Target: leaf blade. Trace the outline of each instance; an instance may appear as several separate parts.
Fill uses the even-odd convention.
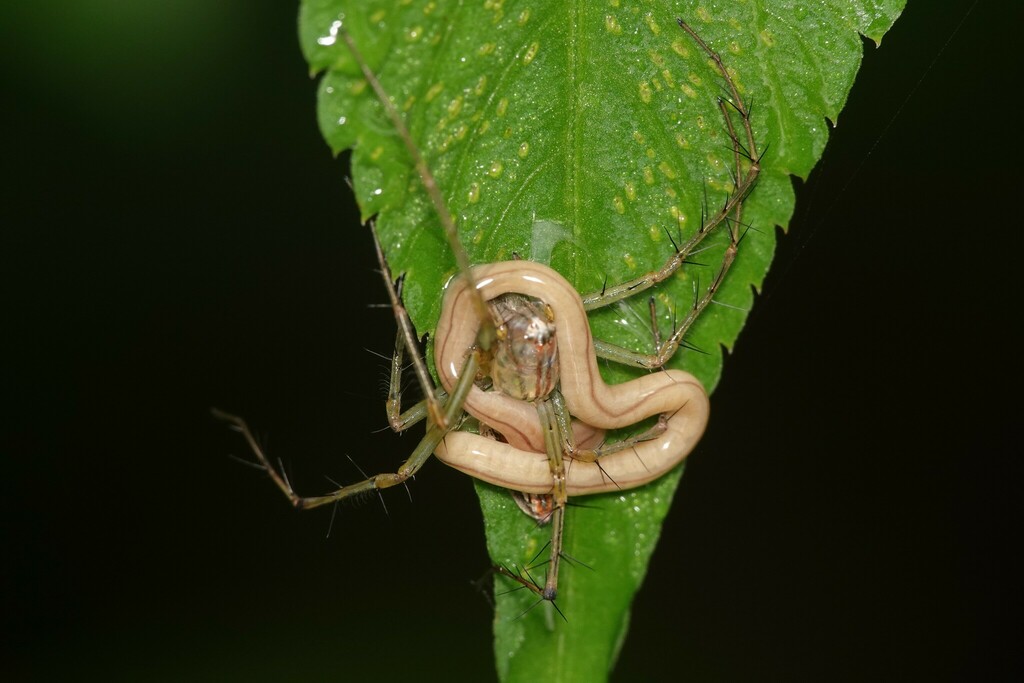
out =
[[[824,119],[836,120],[860,63],[860,33],[877,41],[899,14],[903,2],[833,0],[809,5],[796,2],[746,2],[722,8],[650,2],[641,7],[598,7],[568,2],[455,5],[366,2],[343,19],[401,112],[444,192],[473,263],[506,260],[514,254],[551,264],[584,292],[658,268],[672,252],[666,231],[692,232],[699,224],[705,193],[714,208],[731,192],[731,150],[715,101],[722,81],[699,49],[673,25],[676,14],[682,15],[722,54],[745,98],[754,100],[754,127],[760,142],[771,141],[756,192],[745,208],[745,221],[753,226],[723,288],[687,338],[704,352],[681,351],[671,364],[694,372],[711,390],[721,374],[722,347],[731,349],[771,261],[777,225],[786,225],[794,206],[791,174],[806,178],[828,140]],[[567,515],[567,552],[595,568],[563,569],[559,603],[570,619],[549,631],[552,615],[535,610],[518,619],[532,599],[515,594],[498,598],[495,648],[502,680],[599,680],[607,675],[626,631],[631,597],[641,582],[682,469],[642,489],[587,498]],[[365,217],[375,215],[393,270],[406,273],[405,302],[419,331],[431,331],[439,313],[441,286],[456,271],[447,244],[399,141],[365,87],[348,54],[329,38],[345,4],[332,0],[306,0],[301,13],[300,36],[312,69],[325,70],[318,111],[325,138],[336,152],[352,147],[355,190]],[[521,566],[533,557],[544,534],[517,511],[503,491],[478,483],[492,559]],[[639,350],[650,348],[646,300],[614,306],[591,317],[595,336]],[[663,330],[714,274],[723,243],[699,255],[705,266],[689,266],[656,291]],[[607,371],[607,379],[620,382],[636,374],[619,369]]]

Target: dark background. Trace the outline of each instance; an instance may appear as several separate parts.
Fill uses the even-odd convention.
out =
[[[314,124],[315,88],[298,51],[292,2],[118,3],[110,0],[53,12],[6,2],[0,14],[4,125],[2,204],[3,354],[2,506],[3,592],[0,674],[5,680],[329,680],[438,680],[488,680],[493,676],[488,605],[470,585],[488,564],[474,492],[467,478],[432,461],[410,489],[387,496],[388,517],[376,500],[340,509],[329,539],[330,510],[296,514],[263,476],[227,457],[245,452],[239,440],[207,415],[211,404],[231,409],[261,426],[304,490],[324,488],[323,473],[346,482],[359,477],[344,453],[372,471],[393,467],[415,442],[386,433],[382,399],[394,325],[377,275],[367,229],[359,226],[345,182],[347,164],[332,159]],[[819,168],[798,190],[797,211],[763,291],[714,397],[714,421],[685,476],[637,604],[616,680],[967,680],[1011,661],[1017,640],[998,625],[1018,591],[996,549],[1020,543],[1011,521],[1010,403],[998,393],[1012,387],[1017,362],[1006,337],[1018,210],[1020,114],[1009,96],[1020,67],[1010,18],[992,2],[913,2],[878,50],[869,44],[863,69]]]

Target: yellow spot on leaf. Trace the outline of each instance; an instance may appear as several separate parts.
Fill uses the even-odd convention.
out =
[[[680,56],[685,58],[689,57],[690,52],[688,47],[682,38],[678,38],[672,42],[671,47],[674,52]]]
[[[644,19],[650,31],[655,35],[660,35],[661,29],[657,22],[656,22],[652,13],[649,12],[645,14]]]
[[[461,111],[463,103],[463,99],[462,95],[459,95],[450,102],[447,108],[447,113],[450,118],[455,119]]]
[[[535,41],[536,42],[531,43],[523,57],[522,61],[524,65],[529,65],[535,58],[539,50],[539,43]]]
[[[425,95],[425,101],[430,102],[434,100],[441,92],[444,88],[444,82],[438,82],[431,86],[428,90]]]
[[[646,81],[642,81],[639,86],[639,92],[641,100],[645,103],[650,103],[652,98],[652,94],[651,87],[650,83]]]

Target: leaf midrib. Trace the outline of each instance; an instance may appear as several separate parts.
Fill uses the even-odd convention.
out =
[[[580,46],[579,22],[585,0],[569,0],[566,6],[568,38],[566,42],[567,56],[566,100],[571,110],[566,118],[566,168],[567,188],[566,197],[569,203],[566,214],[571,217],[573,242],[580,243],[581,233],[581,175],[578,170],[582,168],[583,157],[579,132],[584,108],[581,99],[581,79],[578,71],[582,62],[579,58]],[[556,631],[556,653],[553,681],[573,681],[572,673],[565,668],[571,665],[572,658],[566,656],[569,629],[563,628]],[[581,256],[578,251],[573,256],[573,279],[578,281],[582,265],[579,260]],[[564,590],[568,604],[574,604],[575,582],[570,581]]]
[[[567,123],[565,133],[566,162],[565,176],[567,180],[566,199],[569,203],[566,213],[572,222],[571,230],[574,243],[580,243],[581,233],[581,203],[582,195],[580,170],[583,159],[579,131],[582,124],[582,113],[584,109],[581,99],[581,87],[582,80],[578,72],[581,62],[579,55],[581,49],[579,45],[580,33],[578,29],[582,8],[580,0],[569,0],[567,4],[566,19],[568,38],[566,42],[567,52],[567,76],[566,80],[567,96],[566,101],[571,110],[565,119]],[[570,280],[578,283],[581,266],[581,255],[578,250],[572,257],[574,271],[571,275]]]

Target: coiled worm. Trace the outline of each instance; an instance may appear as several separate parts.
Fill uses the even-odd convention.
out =
[[[599,374],[593,340],[581,297],[568,281],[548,266],[526,261],[507,261],[473,267],[473,278],[485,301],[511,291],[542,299],[554,311],[561,368],[560,390],[574,422],[574,436],[580,443],[600,440],[600,430],[627,427],[659,414],[667,415],[667,427],[661,435],[600,458],[598,462],[571,460],[566,471],[566,491],[571,497],[637,487],[659,478],[681,462],[693,449],[705,430],[709,415],[709,400],[701,383],[689,373],[671,368],[616,385],[607,385]],[[447,464],[470,475],[499,486],[528,493],[545,493],[551,490],[551,476],[540,423],[534,404],[473,386],[465,402],[465,410],[503,435],[509,443],[498,442],[469,432],[450,432],[435,450],[435,455]],[[478,321],[469,302],[470,292],[463,278],[457,277],[448,283],[435,340],[435,361],[442,385],[449,391],[458,380],[467,349],[473,347]]]

